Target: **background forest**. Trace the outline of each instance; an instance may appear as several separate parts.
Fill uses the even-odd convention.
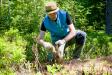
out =
[[[32,62],[35,60],[35,57],[32,51],[32,45],[37,43],[36,42],[34,39],[37,35],[38,37],[40,27],[42,20],[46,14],[45,13],[44,9],[44,5],[47,1],[51,1],[49,0],[1,0],[0,5],[0,75],[2,74],[5,75],[13,74],[12,68],[11,70],[12,65],[19,65],[22,63],[27,61]],[[84,50],[82,51],[81,55],[81,59],[90,59],[99,57],[103,56],[107,56],[112,55],[112,35],[107,35],[105,32],[105,26],[106,22],[105,21],[105,17],[106,1],[104,0],[53,0],[56,1],[58,4],[59,8],[64,10],[68,12],[69,13],[76,28],[84,31],[87,32],[87,39]],[[40,62],[44,62],[46,59],[47,54],[48,52],[42,47],[37,45],[37,49],[39,50],[39,60]],[[65,60],[70,60],[72,55],[72,45],[68,50],[67,52],[66,50]],[[47,41],[50,41],[49,33],[47,33],[45,37]]]

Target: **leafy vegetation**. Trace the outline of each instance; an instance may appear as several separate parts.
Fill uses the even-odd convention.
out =
[[[4,74],[13,73],[13,70],[10,68],[14,65],[18,65],[25,61],[26,55],[25,56],[25,51],[26,47],[25,49],[27,43],[26,42],[23,38],[22,40],[22,37],[18,34],[18,30],[16,28],[15,30],[11,29],[9,31],[5,32],[5,34],[4,35],[0,37],[0,75],[1,73]]]
[[[24,62],[26,61],[30,61],[32,63],[34,60],[35,62],[35,56],[33,52],[32,51],[32,45],[35,44],[36,44],[36,42],[33,38],[36,36],[38,36],[41,22],[45,15],[46,15],[44,9],[44,4],[48,1],[56,1],[58,4],[59,8],[64,10],[68,12],[70,15],[74,24],[75,28],[78,29],[85,31],[87,34],[87,39],[84,50],[82,51],[81,55],[81,59],[86,59],[95,58],[103,56],[107,56],[112,55],[112,35],[109,35],[105,34],[105,3],[106,5],[105,0],[60,0],[1,0],[0,7],[1,8],[0,15],[0,74],[6,75],[10,73],[11,74],[13,75],[14,73],[12,69],[12,65],[19,65]],[[39,62],[43,63],[46,61],[47,53],[48,55],[48,50],[45,50],[42,46],[38,45],[37,44],[37,48],[39,52],[38,58],[39,57]],[[69,60],[72,59],[72,47],[73,46],[69,47],[65,54],[65,60]],[[50,73],[51,72],[52,74],[56,71],[60,69],[60,65],[58,68],[55,68],[55,65],[53,66],[48,65],[47,67]],[[48,32],[45,37],[46,41],[51,41],[49,36],[50,36]]]

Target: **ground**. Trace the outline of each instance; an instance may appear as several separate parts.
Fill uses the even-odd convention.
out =
[[[52,65],[46,64],[48,65],[44,64],[40,64],[40,62],[37,66],[39,67],[35,68],[36,67],[32,64],[34,63],[28,63],[30,62],[25,63],[18,67],[19,68],[14,71],[16,71],[16,75],[112,75],[112,56],[109,56],[105,57],[101,57],[96,59],[92,59],[78,60],[73,59],[73,60],[67,62],[67,61],[61,64],[56,64],[56,63]]]

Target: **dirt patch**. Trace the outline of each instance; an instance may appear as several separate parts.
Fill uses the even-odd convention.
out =
[[[54,71],[53,73],[49,71],[48,70],[47,65],[49,64],[38,64],[38,67],[34,67],[37,66],[33,64],[35,63],[28,63],[30,62],[26,63],[23,64],[17,67],[19,68],[15,70],[16,74],[17,75],[36,75],[34,74],[39,75],[112,75],[112,56],[106,56],[108,57],[103,57],[95,59],[81,60],[76,60],[74,59],[70,61],[66,62],[65,61],[62,65],[61,63],[61,67],[58,71]],[[53,70],[52,68],[51,70]]]

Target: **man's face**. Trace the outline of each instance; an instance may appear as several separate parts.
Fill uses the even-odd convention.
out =
[[[48,14],[49,18],[52,20],[56,20],[57,16],[57,14],[55,13],[52,13]]]

